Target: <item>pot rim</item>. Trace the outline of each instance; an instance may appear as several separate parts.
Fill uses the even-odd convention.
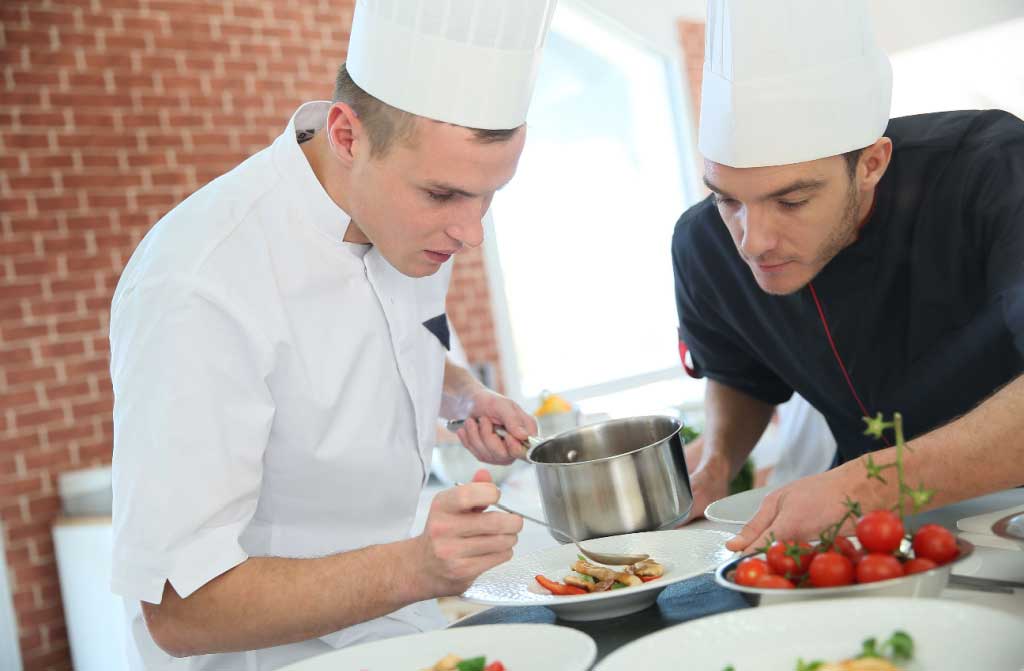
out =
[[[565,430],[544,439],[532,446],[524,457],[531,464],[546,466],[559,467],[568,467],[595,464],[622,458],[659,445],[677,436],[685,425],[681,419],[668,415],[649,414],[630,417],[611,419],[596,423]],[[636,421],[645,419],[665,419],[673,422],[676,426],[669,434],[662,438],[624,453],[577,462],[551,462],[534,460],[532,455],[538,450],[552,442],[573,433],[600,428],[609,425]]]

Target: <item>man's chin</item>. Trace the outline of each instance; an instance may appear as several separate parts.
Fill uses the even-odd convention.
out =
[[[788,273],[776,275],[766,275],[755,270],[752,273],[757,284],[764,292],[771,295],[780,296],[788,295],[796,293],[805,287],[811,279],[803,276],[798,277],[793,274]]]
[[[442,266],[435,264],[420,262],[418,263],[409,263],[405,264],[401,267],[395,267],[403,274],[412,278],[424,278],[436,274]]]

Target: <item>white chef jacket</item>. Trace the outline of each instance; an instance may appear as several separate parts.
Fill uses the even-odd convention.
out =
[[[353,643],[443,626],[437,602],[424,602],[319,639],[257,651],[174,660],[155,646],[142,619],[139,601],[158,603],[167,580],[183,598],[250,556],[315,557],[408,538],[422,487],[429,472],[444,371],[445,347],[422,323],[444,313],[450,263],[433,276],[416,279],[401,274],[371,246],[342,242],[351,218],[324,192],[297,143],[323,126],[329,102],[303,104],[275,143],[193,194],[154,226],[131,257],[113,297],[110,334],[114,393],[113,516],[114,544],[112,590],[124,597],[129,620],[128,652],[131,669],[265,670]]]
[[[823,415],[801,396],[794,393],[790,400],[778,406],[779,420],[775,439],[778,452],[778,460],[768,477],[766,485],[778,487],[803,477],[824,472],[830,468],[835,456],[836,442]]]

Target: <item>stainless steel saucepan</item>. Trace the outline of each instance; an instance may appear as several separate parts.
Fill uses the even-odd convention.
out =
[[[671,528],[685,520],[692,506],[692,496],[684,455],[684,442],[680,433],[683,425],[678,419],[666,416],[643,416],[608,421],[569,430],[539,441],[533,440],[525,459],[535,466],[545,516],[550,524],[552,536],[564,543],[612,535]],[[570,533],[574,538],[566,537],[555,528]]]

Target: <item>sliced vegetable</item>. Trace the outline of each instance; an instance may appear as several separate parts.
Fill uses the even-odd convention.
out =
[[[459,671],[483,671],[486,663],[486,657],[482,656],[462,660],[456,664],[456,669]]]
[[[535,578],[538,583],[552,594],[561,596],[568,595],[580,595],[588,593],[584,589],[577,587],[563,584],[558,582],[552,581],[541,575],[537,575]]]

